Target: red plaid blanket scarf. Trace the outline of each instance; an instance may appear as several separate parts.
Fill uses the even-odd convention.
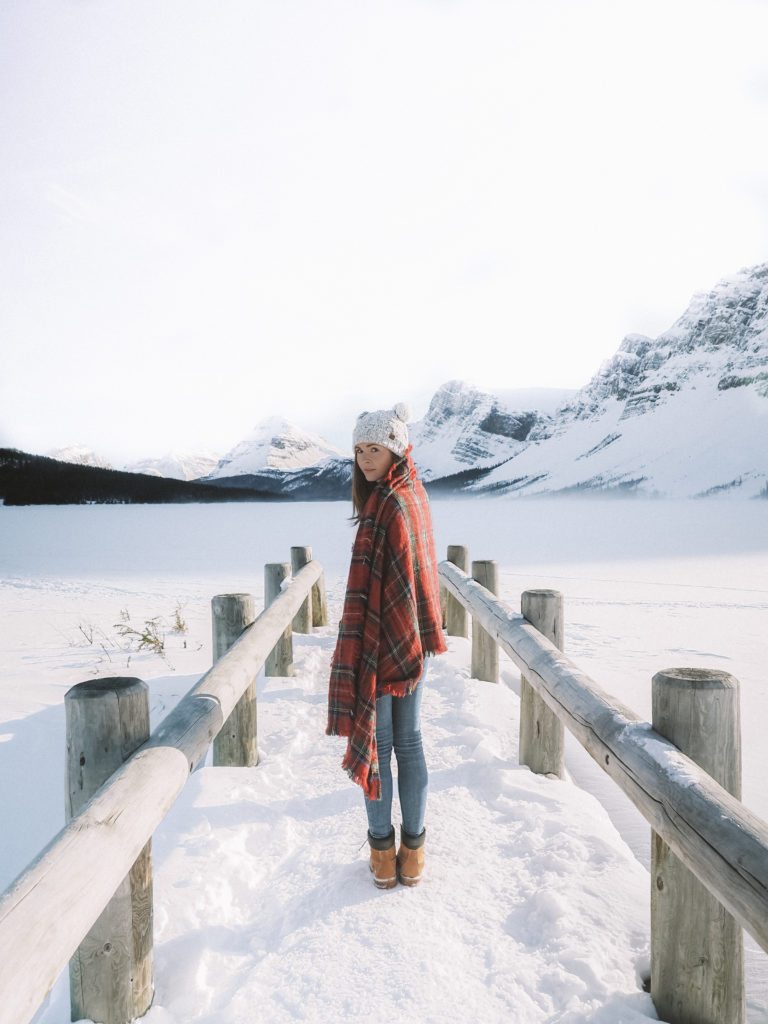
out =
[[[378,482],[363,508],[353,548],[347,587],[336,647],[331,664],[326,734],[348,737],[347,749],[341,765],[370,799],[380,799],[381,795],[376,739],[376,697],[388,694],[401,697],[414,692],[423,673],[424,656],[448,650],[443,634],[434,540],[428,499],[411,457],[412,448],[409,444],[403,457],[394,462],[387,475]]]

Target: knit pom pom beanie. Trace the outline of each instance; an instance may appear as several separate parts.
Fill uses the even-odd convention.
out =
[[[360,442],[380,445],[387,448],[400,458],[404,455],[409,442],[407,421],[411,413],[406,403],[400,402],[390,409],[362,412],[357,419],[353,434],[353,447]]]

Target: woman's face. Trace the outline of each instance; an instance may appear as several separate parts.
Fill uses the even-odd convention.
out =
[[[395,460],[395,455],[388,449],[380,445],[360,442],[355,447],[355,456],[357,463],[368,482],[374,482],[384,477]]]

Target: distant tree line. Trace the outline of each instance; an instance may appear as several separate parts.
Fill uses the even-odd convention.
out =
[[[254,501],[286,500],[286,496],[255,488],[211,486],[203,483],[156,477],[144,474],[73,464],[8,448],[0,448],[0,497],[5,505],[72,504],[103,503],[107,504]]]

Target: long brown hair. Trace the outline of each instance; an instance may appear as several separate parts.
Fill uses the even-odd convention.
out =
[[[351,496],[353,507],[353,514],[349,518],[351,524],[359,524],[363,508],[375,487],[377,482],[369,482],[365,477],[357,462],[356,453],[353,457],[353,464]],[[393,454],[393,466],[405,456],[398,456]]]
[[[353,465],[351,494],[353,509],[353,514],[349,517],[351,524],[359,524],[362,511],[377,482],[369,482],[365,477],[357,462],[356,454],[353,458]]]

